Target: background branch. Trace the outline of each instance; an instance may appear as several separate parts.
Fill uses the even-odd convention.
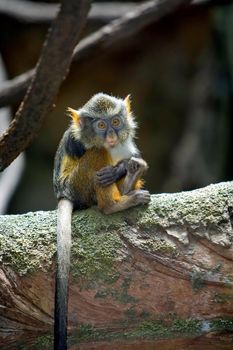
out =
[[[67,74],[71,62],[72,52],[74,47],[77,42],[85,23],[89,6],[89,2],[83,0],[78,2],[75,0],[70,1],[63,1],[60,11],[52,26],[38,62],[35,75],[25,97],[16,114],[15,118],[0,139],[0,170],[4,170],[27,146],[36,135],[46,114],[51,107],[61,84]]]
[[[144,3],[122,17],[113,21],[92,34],[83,39],[74,49],[73,58],[76,62],[81,62],[92,57],[105,52],[111,47],[135,34],[143,28],[148,25],[159,20],[174,10],[179,6],[183,4],[188,4],[190,0],[163,0],[165,1],[152,0]],[[25,91],[35,71],[31,70],[19,76],[14,79],[3,84],[0,90],[0,107],[10,104],[14,102],[19,102]]]
[[[115,18],[130,10],[131,14],[129,17],[127,14],[117,21],[118,22],[113,21],[108,25],[102,28],[98,31],[90,35],[81,41],[79,46],[75,48],[74,59],[80,62],[85,59],[88,59],[95,54],[95,50],[98,50],[102,45],[102,53],[110,44],[115,45],[120,39],[124,39],[135,34],[144,27],[160,19],[170,11],[176,8],[176,1],[163,0],[159,6],[159,1],[150,1],[142,5],[133,6],[133,3],[93,4],[92,7],[91,14],[96,13],[96,17],[98,17],[100,12],[109,19],[111,17]],[[33,69],[1,84],[0,93],[0,107],[20,102],[24,95],[31,79],[32,79],[34,73]],[[4,6],[0,3],[0,10],[7,12],[8,6],[10,6],[9,14],[17,10],[18,6],[14,8],[11,2],[8,1]],[[197,5],[217,4],[218,2],[215,1],[199,0],[191,2]],[[153,9],[147,19],[144,15],[144,10],[147,6]],[[34,6],[30,1],[29,12],[33,12]],[[38,8],[45,6],[36,4],[35,11],[37,14]],[[54,4],[46,4],[45,7],[54,8]],[[222,5],[232,2],[232,1],[220,1]],[[22,15],[28,11],[21,11],[21,7],[18,15]],[[189,3],[189,1],[178,1],[178,3]],[[132,23],[130,30],[127,29],[127,25]],[[24,0],[20,6],[24,7],[26,2]],[[21,0],[13,0],[17,3],[21,3]],[[131,20],[134,16],[135,25]],[[108,37],[106,37],[106,32],[109,32]],[[46,17],[51,11],[49,9]],[[150,6],[152,2],[154,5]]]
[[[59,5],[41,2],[36,2],[21,0],[1,0],[0,5],[0,13],[16,19],[22,22],[31,23],[48,23],[54,19],[59,9]],[[113,2],[93,3],[88,18],[89,20],[105,22],[115,19],[134,9],[138,3],[132,2],[119,2]],[[192,3],[194,5],[205,5],[209,6],[216,5],[220,5],[220,6],[228,4],[232,2],[232,0],[193,0]]]
[[[33,23],[48,23],[54,19],[59,9],[59,4],[39,3],[29,1],[19,0],[11,0],[10,2],[6,0],[1,0],[0,5],[0,14],[4,14],[11,17],[16,19],[22,22]],[[87,19],[96,21],[107,22],[123,15],[127,12],[131,10],[135,7],[137,3],[131,2],[113,2],[109,3],[106,2],[102,3],[93,3],[89,14]]]

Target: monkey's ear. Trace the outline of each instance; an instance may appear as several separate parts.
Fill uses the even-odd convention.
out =
[[[68,107],[67,110],[67,111],[69,115],[76,124],[80,125],[81,121],[80,115],[78,114],[77,110],[71,109],[73,108]]]
[[[127,113],[130,114],[131,112],[131,98],[130,93],[129,96],[128,94],[124,100],[126,107]]]

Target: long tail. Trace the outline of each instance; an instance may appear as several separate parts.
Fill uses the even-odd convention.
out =
[[[54,339],[54,350],[67,350],[67,324],[68,302],[68,291],[69,279],[70,261],[71,239],[71,220],[72,216],[73,206],[72,202],[66,199],[61,199],[58,204],[57,219],[57,269],[56,278],[55,301],[55,310]]]

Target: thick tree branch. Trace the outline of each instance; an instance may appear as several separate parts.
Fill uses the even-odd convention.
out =
[[[233,330],[233,274],[232,270],[233,250],[232,210],[233,206],[233,182],[227,182],[188,192],[154,195],[149,206],[144,206],[109,216],[102,215],[94,208],[77,212],[73,218],[72,273],[70,285],[69,323],[70,339],[70,349],[77,349],[77,343],[82,343],[82,349],[89,349],[89,341],[94,349],[123,349],[127,340],[127,349],[142,349],[144,345],[143,341],[150,341],[152,345],[148,349],[160,348],[160,338],[164,339],[164,350],[171,349],[171,338],[179,338],[182,343],[174,344],[174,349],[188,348],[197,335],[201,345],[194,349],[221,350],[228,350]],[[16,349],[18,344],[27,346],[36,341],[39,349],[50,349],[49,344],[52,337],[54,281],[54,259],[56,236],[56,212],[37,212],[23,215],[0,216],[0,305],[0,347],[7,346]],[[222,347],[216,346],[221,336]]]
[[[135,9],[119,19],[113,21],[92,34],[83,39],[76,47],[73,54],[73,60],[80,62],[84,61],[100,53],[105,52],[110,47],[135,34],[149,24],[157,21],[178,7],[183,4],[189,4],[189,0],[154,0],[143,3],[135,8]],[[35,71],[31,70],[23,74],[10,81],[8,81],[4,84],[0,90],[0,107],[20,101]]]
[[[46,114],[51,107],[61,84],[68,72],[74,47],[77,42],[85,23],[89,6],[89,2],[84,0],[80,1],[72,0],[71,2],[63,1],[60,11],[52,26],[38,62],[35,75],[25,97],[16,114],[15,118],[0,139],[0,170],[4,170],[27,146],[37,133]]]

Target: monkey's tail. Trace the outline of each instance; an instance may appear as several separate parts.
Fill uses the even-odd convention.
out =
[[[68,302],[68,292],[69,278],[70,262],[71,240],[71,223],[72,217],[73,205],[71,201],[67,199],[62,199],[58,201],[57,220],[57,267],[56,276],[55,299],[55,310],[54,337],[54,350],[67,350],[67,324]]]

